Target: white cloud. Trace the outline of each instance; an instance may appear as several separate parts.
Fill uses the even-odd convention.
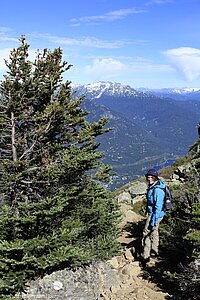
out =
[[[81,46],[85,47],[104,48],[118,48],[122,46],[124,42],[120,41],[111,41],[101,40],[94,37],[83,37],[82,39],[78,39],[61,37],[52,37],[51,40],[56,43],[58,44],[70,46]]]
[[[5,36],[0,35],[0,42],[19,42],[19,40],[17,38]]]
[[[135,72],[169,72],[173,71],[173,68],[168,65],[162,64],[156,64],[152,61],[141,57],[138,57],[129,64],[129,69],[130,69]]]
[[[92,64],[93,65],[87,65],[85,68],[85,73],[88,75],[93,75],[99,80],[104,79],[108,79],[114,76],[117,76],[122,72],[126,70],[127,66],[118,60],[111,58],[103,58],[101,59],[95,59]]]
[[[129,61],[123,60],[127,62],[121,62],[123,61],[119,59],[113,58],[98,58],[94,59],[92,63],[84,68],[83,73],[87,76],[91,77],[96,80],[107,80],[111,79],[111,80],[115,77],[122,76],[120,77],[125,77],[129,76],[130,77],[137,73],[157,73],[162,72],[166,73],[174,71],[174,69],[168,65],[155,64],[151,61],[140,57],[136,59],[135,60],[131,59]]]
[[[0,27],[0,42],[11,42],[9,41],[14,42],[18,42],[18,39],[14,37],[11,37],[8,35],[11,31],[11,29],[7,27]]]
[[[169,3],[173,3],[175,1],[171,0],[152,0],[147,2],[146,1],[145,6],[154,5],[161,5]]]
[[[87,16],[78,18],[73,18],[70,20],[72,23],[72,25],[77,26],[84,22],[84,23],[88,23],[92,22],[92,23],[96,22],[107,21],[113,21],[123,19],[130,15],[142,13],[144,13],[147,11],[143,9],[129,8],[127,9],[122,9],[111,11],[102,15]]]
[[[85,47],[102,48],[109,49],[122,47],[126,45],[142,45],[146,44],[146,41],[142,40],[114,40],[112,41],[104,40],[93,37],[88,36],[88,37],[77,38],[63,37],[55,36],[47,34],[35,34],[37,33],[29,35],[33,38],[42,39],[44,39],[54,43],[64,46],[78,46]]]
[[[176,68],[176,70],[177,70],[183,74],[187,81],[191,82],[200,77],[200,49],[193,48],[189,47],[181,47],[179,48],[171,49],[164,52],[164,54],[168,57],[170,64]]]
[[[3,35],[7,34],[12,31],[11,28],[7,27],[0,26],[0,36]]]

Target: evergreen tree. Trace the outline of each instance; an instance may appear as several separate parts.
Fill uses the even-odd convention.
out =
[[[0,294],[2,298],[6,295],[13,295],[18,291],[22,291],[27,280],[66,267],[81,265],[95,259],[106,259],[117,252],[118,246],[116,241],[118,216],[118,209],[111,196],[110,192],[105,189],[103,182],[109,179],[109,173],[110,167],[100,163],[104,153],[98,151],[99,144],[95,141],[96,137],[106,132],[105,125],[108,119],[104,118],[91,124],[86,121],[87,112],[81,108],[82,97],[77,99],[71,88],[69,80],[63,83],[63,73],[71,67],[68,63],[62,61],[62,52],[60,48],[51,51],[46,49],[41,53],[37,53],[34,63],[29,60],[29,46],[22,35],[19,47],[12,50],[9,59],[6,63],[8,71],[1,83],[0,90],[1,95],[0,104],[0,220],[1,229],[0,234]]]

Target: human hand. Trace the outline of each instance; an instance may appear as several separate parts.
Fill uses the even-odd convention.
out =
[[[156,226],[149,225],[149,228],[148,229],[152,231],[154,231],[156,227]]]
[[[147,229],[146,228],[143,232],[143,238],[147,236],[149,234],[149,230]]]

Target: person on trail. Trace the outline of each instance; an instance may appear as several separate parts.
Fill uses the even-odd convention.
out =
[[[158,178],[158,172],[154,169],[150,169],[145,175],[146,179],[148,183],[147,194],[147,212],[148,216],[146,222],[143,232],[143,244],[142,265],[145,266],[150,261],[150,257],[158,257],[159,237],[159,225],[165,215],[164,206],[165,191],[164,193],[165,183]]]

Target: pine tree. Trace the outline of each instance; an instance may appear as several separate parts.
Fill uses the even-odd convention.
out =
[[[71,66],[66,62],[62,62],[62,51],[59,47],[53,51],[46,49],[42,52],[38,52],[34,62],[29,61],[29,46],[22,35],[19,47],[12,50],[9,59],[6,63],[8,71],[0,85],[0,132],[0,223],[1,227],[0,236],[0,295],[14,295],[18,291],[22,291],[27,280],[40,276],[65,267],[71,267],[84,264],[96,259],[106,259],[117,252],[118,246],[116,241],[118,216],[118,209],[112,198],[110,192],[105,189],[103,182],[109,179],[110,167],[105,165],[100,161],[104,154],[98,151],[98,145],[95,138],[106,132],[105,125],[108,119],[104,118],[91,124],[86,121],[87,112],[80,107],[83,97],[77,98],[70,85],[69,81],[63,82],[63,75]]]

